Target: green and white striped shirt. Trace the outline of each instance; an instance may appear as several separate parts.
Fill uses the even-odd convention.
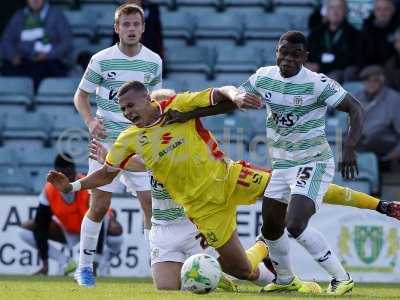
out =
[[[130,57],[121,52],[116,44],[97,53],[92,57],[90,62],[80,83],[79,88],[84,91],[90,93],[96,92],[97,115],[103,119],[107,137],[105,142],[114,142],[118,135],[131,124],[123,115],[120,109],[116,96],[119,87],[127,81],[136,80],[145,84],[149,91],[160,89],[162,85],[162,60],[158,55],[142,45],[140,52],[135,57]]]
[[[189,221],[185,215],[183,207],[174,202],[167,191],[162,184],[157,181],[150,173],[151,183],[152,209],[152,223],[159,225],[163,225],[174,224],[184,221]]]
[[[287,78],[281,77],[278,66],[268,66],[259,69],[240,87],[248,92],[261,96],[267,104],[267,120],[266,124],[267,130],[267,143],[273,169],[283,169],[308,163],[314,161],[322,161],[334,157],[325,136],[325,123],[327,106],[336,106],[344,99],[346,92],[338,83],[322,74],[315,73],[303,67],[297,75]]]

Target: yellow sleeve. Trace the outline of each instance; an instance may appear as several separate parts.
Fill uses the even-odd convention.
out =
[[[123,169],[129,160],[135,153],[134,144],[137,138],[132,134],[130,133],[129,129],[122,132],[112,146],[108,152],[106,159],[106,164],[112,167],[116,168]]]
[[[208,89],[198,92],[191,92],[181,93],[177,94],[171,105],[171,108],[183,112],[193,111],[197,108],[213,106],[214,105],[213,98],[213,88]]]

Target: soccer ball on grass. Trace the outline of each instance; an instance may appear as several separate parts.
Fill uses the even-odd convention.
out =
[[[197,254],[188,258],[183,265],[181,271],[181,289],[183,290],[190,291],[197,294],[203,294],[208,293],[216,289],[222,275],[222,271],[220,265],[217,260],[213,257],[209,255],[205,254]]]

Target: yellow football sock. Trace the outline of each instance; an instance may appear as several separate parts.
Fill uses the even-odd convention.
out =
[[[269,253],[268,248],[263,242],[257,241],[252,247],[247,250],[246,249],[246,253],[247,257],[251,264],[252,268],[252,270],[255,270],[258,266],[258,265],[263,259],[267,257],[268,253]]]
[[[352,189],[333,184],[330,184],[328,190],[323,198],[323,202],[326,203],[338,205],[349,206],[365,209],[376,210],[377,207],[381,199],[376,198],[364,193],[353,190]]]

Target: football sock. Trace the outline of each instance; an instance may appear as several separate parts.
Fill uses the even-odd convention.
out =
[[[251,264],[252,270],[256,269],[256,268],[259,264],[268,254],[268,249],[264,242],[257,241],[252,247],[247,250],[246,249],[246,253],[247,257]]]
[[[280,284],[288,284],[292,280],[294,276],[290,260],[289,249],[290,249],[289,240],[286,229],[284,233],[279,239],[273,241],[271,240],[265,240],[268,246],[269,250],[269,256],[272,262],[277,274],[276,282]]]
[[[251,281],[257,285],[262,286],[264,286],[270,283],[275,279],[275,275],[262,263],[261,262],[258,266],[259,270],[259,277],[255,281]]]
[[[48,245],[48,257],[56,261],[61,264],[65,264],[69,261],[67,256],[63,254],[61,250],[59,250],[50,243]],[[37,247],[33,232],[29,230],[23,228],[19,228],[18,232],[21,239],[25,242],[32,247],[36,249]]]
[[[313,228],[308,226],[300,236],[296,239],[309,253],[320,266],[328,273],[334,278],[338,280],[347,280],[348,276],[346,272],[337,257],[329,246],[327,242],[321,233]]]
[[[98,223],[91,220],[85,215],[82,222],[81,227],[80,243],[79,264],[79,268],[86,267],[93,267],[94,256],[96,252],[96,248],[99,235],[101,228],[102,222]]]
[[[334,184],[330,184],[328,190],[323,198],[323,202],[331,204],[347,206],[351,206],[363,209],[375,210],[378,206],[380,199],[376,198],[364,193],[360,192]]]

